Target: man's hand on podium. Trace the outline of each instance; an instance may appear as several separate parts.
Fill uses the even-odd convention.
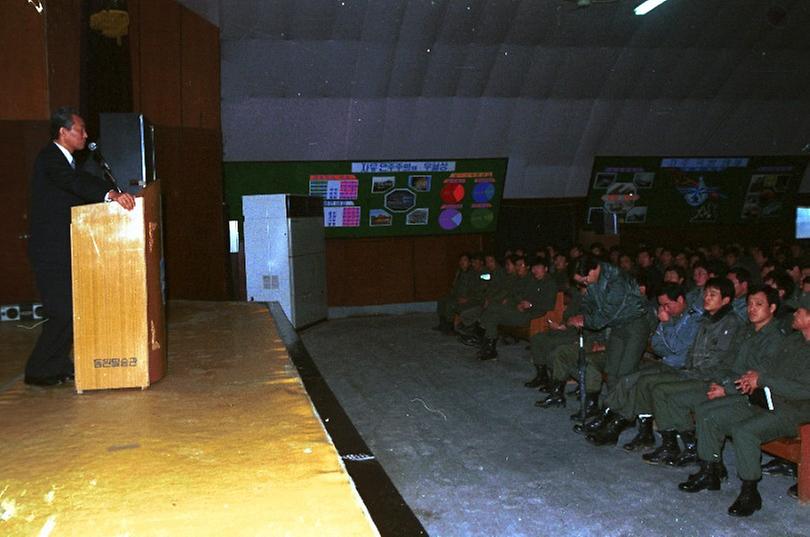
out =
[[[112,189],[108,194],[108,199],[111,201],[115,201],[125,209],[130,210],[134,209],[135,205],[135,198],[131,194],[127,193],[120,193]]]

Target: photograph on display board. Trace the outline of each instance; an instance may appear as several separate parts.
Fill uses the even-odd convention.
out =
[[[420,192],[429,192],[431,188],[431,175],[411,175],[408,179],[408,185],[414,190]]]
[[[641,223],[646,222],[647,214],[647,207],[632,207],[627,213],[624,218],[624,222],[629,224],[632,223]]]
[[[429,209],[427,208],[417,208],[412,211],[406,215],[406,225],[428,225]]]
[[[654,172],[636,172],[633,177],[633,182],[637,188],[652,188],[654,184],[655,174]]]
[[[393,215],[392,215],[386,211],[378,209],[373,209],[369,211],[369,226],[375,227],[384,226],[391,226],[393,222]]]
[[[373,176],[372,179],[372,184],[371,193],[383,193],[388,191],[394,188],[396,179],[395,176]]]
[[[608,173],[602,172],[596,174],[593,186],[594,189],[607,189],[610,185],[616,181],[617,175],[616,173]]]

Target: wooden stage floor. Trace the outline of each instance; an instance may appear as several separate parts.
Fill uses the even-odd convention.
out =
[[[313,408],[267,309],[254,303],[180,302],[169,304],[169,373],[148,390],[91,391],[78,396],[71,387],[39,388],[23,385],[21,371],[38,333],[7,322],[0,325],[0,536],[122,536],[379,535],[377,530]]]

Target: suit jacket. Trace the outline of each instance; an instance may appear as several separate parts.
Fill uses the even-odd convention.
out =
[[[71,167],[64,155],[54,142],[49,142],[40,152],[36,158],[31,183],[31,200],[29,216],[29,254],[34,268],[46,265],[70,268],[70,231],[71,207],[84,204],[103,201],[106,194],[111,188],[110,184],[104,179]]]

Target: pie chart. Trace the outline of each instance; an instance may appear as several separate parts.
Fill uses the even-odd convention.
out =
[[[455,229],[461,225],[463,218],[461,213],[455,209],[446,209],[441,211],[438,218],[438,222],[441,228],[445,230],[451,230]]]
[[[464,199],[465,191],[463,184],[453,183],[444,185],[440,192],[440,197],[443,203],[448,204],[458,204]]]
[[[491,201],[495,194],[495,185],[492,183],[478,183],[473,187],[472,194],[472,198],[475,203],[485,203]]]
[[[473,228],[478,229],[484,229],[491,225],[495,218],[494,212],[490,209],[476,209],[471,212],[470,218],[470,222]]]

